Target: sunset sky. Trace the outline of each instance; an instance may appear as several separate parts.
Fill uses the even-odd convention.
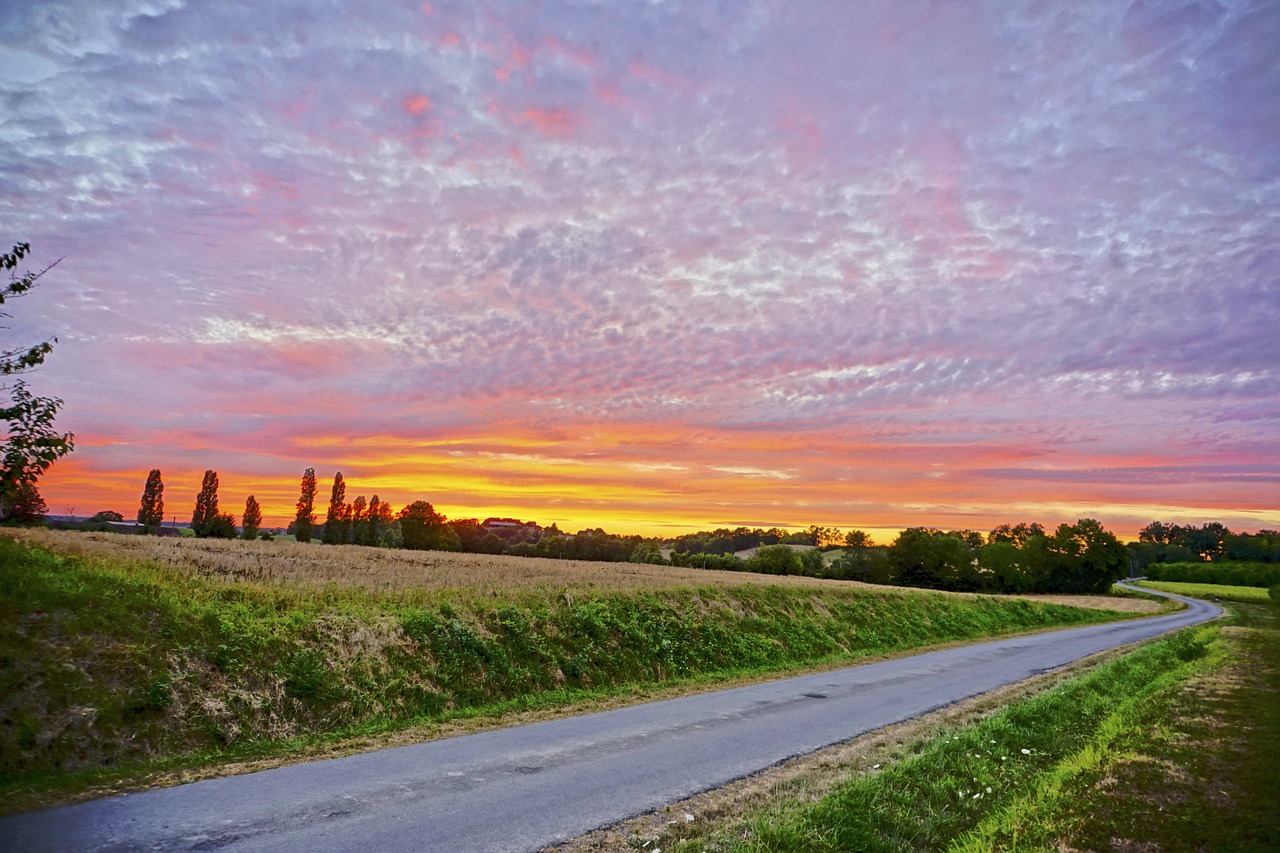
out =
[[[114,509],[133,519],[149,468],[163,469],[167,518],[188,519],[206,467],[220,472],[222,508],[238,515],[252,492],[273,525],[291,519],[303,469],[316,468],[321,516],[335,470],[344,473],[349,497],[377,494],[397,507],[422,497],[450,517],[512,515],[550,525],[663,535],[722,526],[828,525],[869,530],[882,542],[907,525],[981,529],[1023,520],[1052,525],[1090,515],[1127,538],[1149,521],[1222,522],[1239,531],[1280,526],[1280,2],[793,0],[770,2],[340,2],[229,0],[0,0],[0,241],[32,243],[31,268],[63,258],[34,295],[12,304],[3,348],[57,334],[55,353],[29,380],[35,392],[65,398],[58,423],[78,444],[39,484],[53,514]]]

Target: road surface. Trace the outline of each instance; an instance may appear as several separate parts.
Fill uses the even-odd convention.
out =
[[[533,851],[707,790],[781,762],[1069,663],[1086,656],[1213,618],[1221,608],[1184,598],[1189,609],[1174,614],[1005,639],[716,692],[180,786],[0,818],[0,850],[25,851],[383,851]]]

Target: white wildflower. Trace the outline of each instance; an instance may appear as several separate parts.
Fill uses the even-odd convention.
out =
[[[1026,748],[1022,748],[1021,753],[1025,755],[1029,755],[1031,754],[1031,750]]]

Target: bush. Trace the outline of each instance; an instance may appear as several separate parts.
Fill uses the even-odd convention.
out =
[[[238,532],[234,521],[234,517],[230,514],[221,514],[213,517],[197,531],[196,535],[205,538],[228,539],[238,539]]]
[[[756,554],[746,561],[746,570],[753,572],[777,575],[799,575],[803,566],[800,556],[790,546],[778,544],[761,547]]]
[[[325,699],[331,691],[329,666],[322,651],[315,648],[305,648],[296,652],[291,658],[287,666],[284,681],[285,695],[300,699]]]

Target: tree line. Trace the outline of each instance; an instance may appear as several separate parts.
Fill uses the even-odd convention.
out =
[[[1211,522],[1200,526],[1171,524],[1154,521],[1139,531],[1139,542],[1129,544],[1140,566],[1144,568],[1154,563],[1208,562],[1229,561],[1280,562],[1280,531],[1264,529],[1254,534],[1234,532],[1221,523]]]
[[[1038,523],[1001,524],[988,532],[917,527],[905,529],[888,545],[877,545],[865,531],[813,526],[801,531],[739,527],[696,532],[668,540],[589,529],[573,534],[516,519],[448,519],[425,500],[415,500],[396,512],[376,495],[347,501],[347,484],[341,472],[335,473],[323,522],[317,522],[316,503],[318,488],[314,467],[304,470],[289,532],[302,542],[449,551],[609,562],[630,562],[847,580],[957,591],[1007,593],[1106,592],[1114,581],[1139,572],[1152,563],[1247,560],[1275,561],[1280,552],[1280,534],[1272,530],[1238,534],[1215,522],[1196,527],[1153,522],[1142,529],[1138,541],[1124,544],[1095,519],[1083,518],[1050,531]],[[232,514],[219,511],[217,471],[206,470],[189,523],[196,536],[216,538],[272,538],[261,530],[262,509],[252,494],[247,499],[239,530]],[[148,474],[137,517],[139,527],[157,533],[163,519],[163,482],[158,468]],[[745,560],[734,554],[755,549]]]

